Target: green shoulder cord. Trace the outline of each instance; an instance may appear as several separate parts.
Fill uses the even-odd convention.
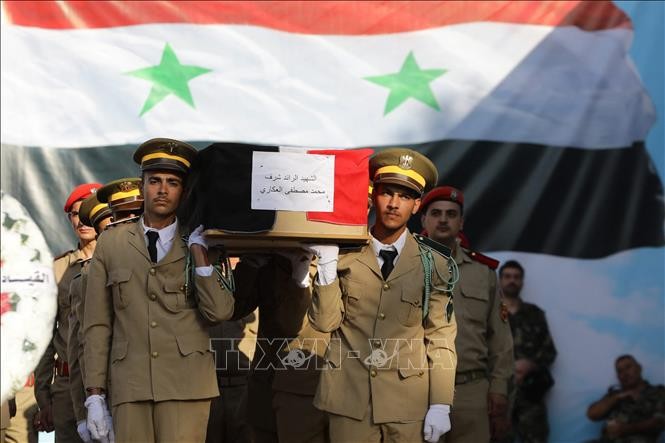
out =
[[[451,277],[449,280],[444,279],[437,268],[434,258],[432,254],[432,249],[418,242],[421,260],[423,265],[425,290],[423,301],[423,323],[429,314],[429,302],[432,289],[449,294],[449,299],[445,309],[446,313],[447,321],[450,322],[453,312],[453,295],[454,285],[459,281],[459,270],[456,263],[452,257],[447,257],[448,267]],[[447,284],[444,288],[433,285],[432,280],[433,271],[436,271],[438,278]]]
[[[219,255],[216,262],[212,265],[214,271],[218,277],[218,281],[230,292],[235,293],[235,283],[229,258],[225,251],[222,251]],[[185,283],[185,293],[188,298],[191,292],[194,296],[196,289],[194,283],[196,269],[193,257],[189,247],[186,256]],[[188,236],[183,236],[182,239],[187,244],[188,240]]]
[[[216,262],[213,266],[214,271],[218,275],[220,283],[224,286],[227,291],[234,293],[236,288],[232,269],[229,258],[225,250],[221,250]]]

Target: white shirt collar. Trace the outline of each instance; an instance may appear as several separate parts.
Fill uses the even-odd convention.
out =
[[[178,222],[177,217],[173,223],[161,229],[157,229],[145,226],[143,216],[141,216],[140,221],[145,235],[150,230],[157,232],[159,235],[159,243],[165,243],[172,242],[176,235],[178,226]]]
[[[385,244],[376,239],[370,232],[370,236],[371,244],[373,248],[375,256],[379,257],[379,251],[383,249],[393,249],[397,251],[399,257],[405,245],[407,236],[409,234],[409,230],[405,229],[398,239],[394,243],[390,244]]]

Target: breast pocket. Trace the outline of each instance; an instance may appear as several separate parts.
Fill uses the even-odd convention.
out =
[[[483,284],[483,281],[460,281],[460,292],[462,296],[462,300],[457,301],[456,307],[462,304],[463,316],[465,321],[485,325],[488,313],[489,303],[489,296],[487,284]]]
[[[132,272],[131,269],[115,269],[108,273],[107,287],[111,289],[113,301],[115,309],[124,309],[129,305],[130,301],[129,292],[127,289],[127,284],[131,277]]]
[[[349,279],[344,279],[342,282],[342,291],[344,303],[345,314],[345,318],[352,320],[359,313],[361,308],[359,304],[362,298],[362,295],[365,290],[365,285],[361,282]]]
[[[164,295],[164,304],[167,309],[173,312],[177,312],[182,310],[188,308],[184,284],[177,282],[166,282],[163,287]]]
[[[403,325],[411,327],[419,324],[422,320],[422,294],[418,291],[409,290],[406,288],[402,288],[401,298],[398,310],[398,319]]]

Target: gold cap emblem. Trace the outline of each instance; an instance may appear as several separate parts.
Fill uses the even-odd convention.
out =
[[[399,161],[399,166],[401,169],[408,170],[412,168],[413,159],[412,155],[404,154],[400,156]]]
[[[118,187],[121,192],[128,192],[136,188],[135,184],[131,183],[133,182],[126,181],[118,184]]]

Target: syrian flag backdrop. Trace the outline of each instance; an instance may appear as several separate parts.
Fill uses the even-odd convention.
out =
[[[241,142],[312,149],[409,146],[429,156],[440,170],[440,184],[451,184],[465,191],[466,231],[475,248],[486,251],[513,251],[525,264],[528,278],[556,276],[545,291],[532,281],[534,291],[549,295],[526,294],[546,309],[560,354],[554,373],[575,381],[558,380],[552,398],[553,441],[572,441],[597,433],[583,418],[587,400],[600,395],[611,381],[612,357],[630,350],[614,339],[598,357],[609,380],[581,376],[579,362],[567,352],[571,340],[581,345],[585,332],[567,327],[585,321],[579,294],[561,294],[557,285],[576,276],[588,283],[590,278],[575,272],[590,264],[609,267],[617,257],[643,247],[660,248],[665,244],[663,186],[644,143],[657,115],[628,54],[634,32],[629,18],[611,2],[197,2],[3,2],[2,29],[2,188],[27,206],[56,254],[73,244],[61,206],[72,186],[85,181],[106,181],[139,173],[130,156],[137,144],[153,137],[173,137],[204,147],[214,141]],[[663,303],[648,299],[639,308],[658,309]],[[654,321],[662,338],[662,308]],[[574,282],[565,291],[588,291]],[[649,364],[662,365],[662,351]],[[600,294],[600,303],[615,306]],[[641,317],[627,306],[627,315]]]

